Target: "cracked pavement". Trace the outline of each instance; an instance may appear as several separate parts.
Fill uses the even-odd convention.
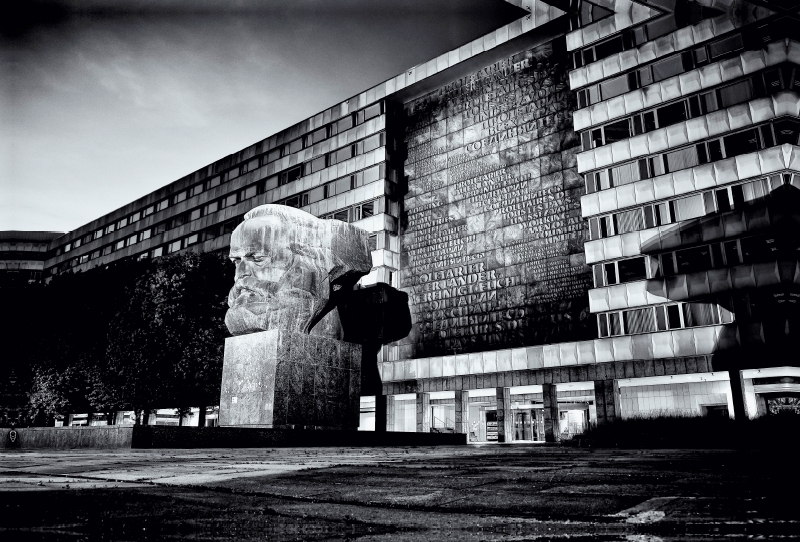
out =
[[[656,542],[672,540],[789,539],[800,536],[800,520],[792,499],[786,498],[799,480],[792,450],[592,450],[519,444],[451,447],[365,448],[294,448],[276,449],[8,451],[0,452],[0,508],[5,519],[0,529],[2,540],[231,540],[549,540],[554,539]]]

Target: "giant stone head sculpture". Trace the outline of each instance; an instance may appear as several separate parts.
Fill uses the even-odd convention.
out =
[[[341,323],[337,311],[333,310],[344,295],[351,291],[356,282],[372,269],[367,231],[336,220],[323,220],[301,210],[281,205],[263,205],[250,210],[232,234],[230,246],[230,258],[236,266],[234,285],[229,294],[225,322],[233,336],[277,328],[341,339],[343,335]]]

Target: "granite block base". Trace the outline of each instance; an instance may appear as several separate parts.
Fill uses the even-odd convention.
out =
[[[357,429],[359,422],[362,346],[357,344],[285,330],[271,330],[226,338],[220,402],[219,424],[228,427],[341,429]]]

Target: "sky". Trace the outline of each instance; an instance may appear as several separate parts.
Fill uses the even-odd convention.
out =
[[[520,11],[500,0],[118,0],[31,0],[22,11],[0,13],[0,229],[70,231],[227,155],[248,146],[429,59],[479,37],[519,16]]]

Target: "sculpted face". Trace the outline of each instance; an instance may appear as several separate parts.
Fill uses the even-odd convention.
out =
[[[353,227],[346,224],[335,225],[303,212],[283,206],[265,205],[252,210],[241,225],[235,229],[231,237],[230,258],[235,266],[235,281],[228,298],[229,309],[226,315],[226,325],[232,334],[237,335],[272,329],[284,329],[341,338],[341,322],[330,303],[332,289],[331,282],[341,275],[344,262],[334,253],[336,242],[332,243],[332,228]],[[368,272],[362,257],[359,271],[355,279]],[[347,276],[356,276],[351,272]]]

